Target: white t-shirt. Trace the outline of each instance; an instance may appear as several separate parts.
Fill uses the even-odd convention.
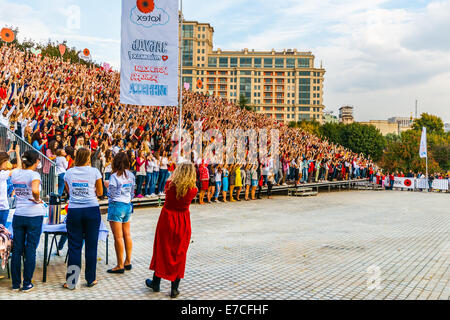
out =
[[[168,159],[165,157],[164,156],[161,160],[160,167],[161,170],[167,170],[168,168]]]
[[[87,166],[83,167],[75,167],[70,169],[66,172],[64,180],[67,184],[69,188],[69,208],[84,208],[95,207],[99,206],[95,189],[96,181],[102,178],[100,171],[96,168]]]
[[[157,160],[153,160],[152,162],[153,168],[154,173],[158,172],[159,174],[159,160],[155,159]]]
[[[31,200],[35,198],[33,198],[32,189],[32,182],[37,180],[41,183],[41,178],[39,173],[31,170],[15,170],[11,176],[11,180],[14,186],[15,193],[17,198],[15,215],[20,216],[30,217],[45,216],[45,210],[44,204],[37,204]]]
[[[8,198],[7,193],[7,181],[11,172],[9,171],[1,171],[0,174],[0,210],[9,210]]]
[[[119,177],[116,173],[112,174],[109,181],[108,194],[109,202],[115,202],[130,203],[134,196],[135,180],[135,176],[131,172],[127,170],[126,173],[126,177],[123,175]]]
[[[146,160],[146,167],[147,173],[153,173],[154,169],[153,170],[153,165],[151,160]]]
[[[68,167],[68,162],[65,157],[64,157],[61,156],[56,158],[56,174],[59,175],[65,173]]]

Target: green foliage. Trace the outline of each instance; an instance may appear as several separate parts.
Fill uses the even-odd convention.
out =
[[[351,150],[356,153],[361,153],[377,161],[381,158],[386,142],[380,131],[373,126],[364,125],[357,123],[350,124],[348,125],[332,123],[327,123],[319,128],[320,135],[327,138],[334,143],[339,144]]]
[[[296,122],[291,122],[291,125],[289,125],[293,128],[298,128],[305,131],[315,135],[318,136],[320,136],[320,123],[318,122],[315,119],[311,121],[303,120]]]
[[[425,127],[427,128],[427,133],[435,133],[441,135],[445,134],[444,133],[444,124],[441,118],[438,117],[434,115],[431,115],[427,113],[423,113],[419,119],[415,119],[413,125],[413,130],[422,131],[422,128]]]
[[[254,110],[248,105],[250,102],[248,98],[242,94],[241,93],[239,101],[239,105],[241,109],[245,109],[249,111],[250,111]]]
[[[442,120],[438,117],[424,113],[421,118],[414,120],[413,129],[407,131],[396,137],[387,137],[387,147],[380,163],[383,167],[389,170],[400,170],[405,171],[409,170],[425,172],[426,168],[426,163],[424,159],[420,158],[419,153],[422,127],[427,127],[428,163],[430,173],[442,172],[450,170],[450,135],[444,132],[444,125]]]
[[[33,48],[42,50],[42,57],[60,58],[61,56],[59,49],[59,43],[52,42],[50,38],[46,44],[37,43],[30,39],[24,39],[24,41],[20,42],[18,40],[19,29],[16,27],[8,27],[13,31],[15,35],[15,39],[12,43],[8,44],[4,42],[0,39],[0,45],[12,45],[20,50],[29,52]],[[63,43],[66,47],[66,51],[63,57],[64,61],[70,60],[71,63],[75,63],[82,64],[87,66],[91,66],[100,67],[100,65],[93,62],[87,62],[79,58],[78,53],[82,50],[77,50],[75,47],[69,48],[67,41],[63,41]]]

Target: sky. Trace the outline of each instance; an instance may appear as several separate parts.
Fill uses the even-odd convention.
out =
[[[259,50],[279,50],[296,48],[300,51],[312,51],[316,58],[316,67],[320,67],[321,61],[326,70],[324,86],[324,104],[327,110],[337,112],[340,107],[346,105],[354,106],[356,121],[381,120],[396,116],[410,117],[415,110],[415,101],[418,100],[419,113],[426,112],[440,116],[445,122],[450,123],[450,0],[224,0],[220,1],[204,0],[183,0],[184,19],[210,23],[214,28],[214,49],[239,50],[245,48]],[[39,42],[67,40],[70,47],[89,48],[94,60],[98,62],[109,62],[118,70],[120,65],[120,30],[121,0],[0,0],[0,27],[9,26],[19,27],[19,39],[30,38]]]

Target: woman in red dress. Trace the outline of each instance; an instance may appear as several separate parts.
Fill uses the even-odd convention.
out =
[[[189,208],[192,201],[198,193],[196,186],[196,171],[193,164],[183,163],[178,166],[169,180],[166,186],[166,198],[165,203],[160,215],[156,230],[153,250],[153,254],[150,269],[154,271],[153,280],[147,279],[145,284],[155,292],[160,292],[160,286],[161,278],[168,280],[172,282],[171,293],[171,298],[176,298],[179,294],[178,288],[180,280],[184,278],[187,251],[190,243],[191,235],[191,225]]]

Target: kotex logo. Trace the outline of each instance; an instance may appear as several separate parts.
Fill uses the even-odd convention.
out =
[[[131,11],[131,17],[130,15],[131,22],[144,27],[149,28],[156,25],[165,25],[169,22],[170,18],[169,14],[162,8],[158,8],[155,4],[155,0],[136,0],[136,6]]]

